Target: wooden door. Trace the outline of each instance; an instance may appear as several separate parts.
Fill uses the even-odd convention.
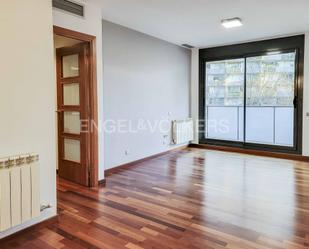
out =
[[[58,104],[58,150],[59,152],[58,173],[60,177],[80,184],[85,186],[89,186],[89,132],[85,129],[81,129],[83,123],[89,123],[89,77],[88,54],[88,43],[83,43],[67,48],[63,48],[57,49],[57,88],[58,96],[57,100]]]

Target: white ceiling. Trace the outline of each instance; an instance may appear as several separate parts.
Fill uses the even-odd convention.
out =
[[[97,0],[102,6],[102,12],[103,18],[110,21],[165,40],[177,44],[187,43],[197,47],[204,47],[241,42],[285,35],[302,33],[309,30],[309,0]],[[220,20],[234,17],[239,17],[243,20],[244,26],[239,28],[228,30],[224,29],[221,25]]]

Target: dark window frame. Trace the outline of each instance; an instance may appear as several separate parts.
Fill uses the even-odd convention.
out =
[[[303,92],[304,58],[304,48],[305,36],[302,35],[253,42],[202,49],[199,52],[199,123],[199,143],[224,146],[229,146],[247,149],[263,150],[277,152],[298,154],[302,154],[302,137],[303,115]],[[206,62],[233,59],[239,59],[248,57],[265,55],[271,52],[279,52],[277,51],[283,52],[296,51],[295,89],[294,90],[295,97],[297,97],[297,107],[294,112],[294,146],[292,147],[281,146],[243,142],[239,142],[213,139],[207,139],[205,136],[205,105],[206,101],[205,97]]]

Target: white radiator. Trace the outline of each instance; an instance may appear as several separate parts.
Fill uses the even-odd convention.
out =
[[[26,155],[0,159],[0,232],[4,231],[8,229],[23,223],[33,218],[40,216],[40,203],[39,170],[39,156],[34,154]]]
[[[172,125],[173,127],[173,143],[176,144],[182,144],[187,143],[193,140],[193,120],[191,119],[187,119],[185,120],[175,120]]]

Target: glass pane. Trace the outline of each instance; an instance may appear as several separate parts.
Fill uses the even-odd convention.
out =
[[[276,145],[293,146],[294,116],[294,108],[293,104],[294,94],[295,70],[295,59],[296,55],[294,51],[293,53],[286,53],[260,56],[247,58],[247,71],[246,102],[247,106],[246,113],[246,141],[249,142]]]
[[[63,56],[62,59],[62,66],[63,78],[74,77],[79,76],[79,56],[78,54],[74,54],[74,55]]]
[[[232,60],[227,60],[211,62],[206,62],[206,105],[205,109],[206,111],[205,115],[206,119],[206,138],[236,141],[243,141],[243,127],[244,119],[243,121],[244,91],[244,66],[245,62],[244,59],[234,59]]]
[[[81,126],[80,119],[80,113],[78,112],[64,112],[64,132],[67,133],[76,134],[80,134],[80,124]]]
[[[64,159],[80,163],[80,141],[78,140],[68,139],[64,139]]]
[[[80,104],[80,99],[79,84],[77,83],[73,83],[71,84],[64,84],[63,87],[63,104],[66,105],[70,105],[75,106]]]

